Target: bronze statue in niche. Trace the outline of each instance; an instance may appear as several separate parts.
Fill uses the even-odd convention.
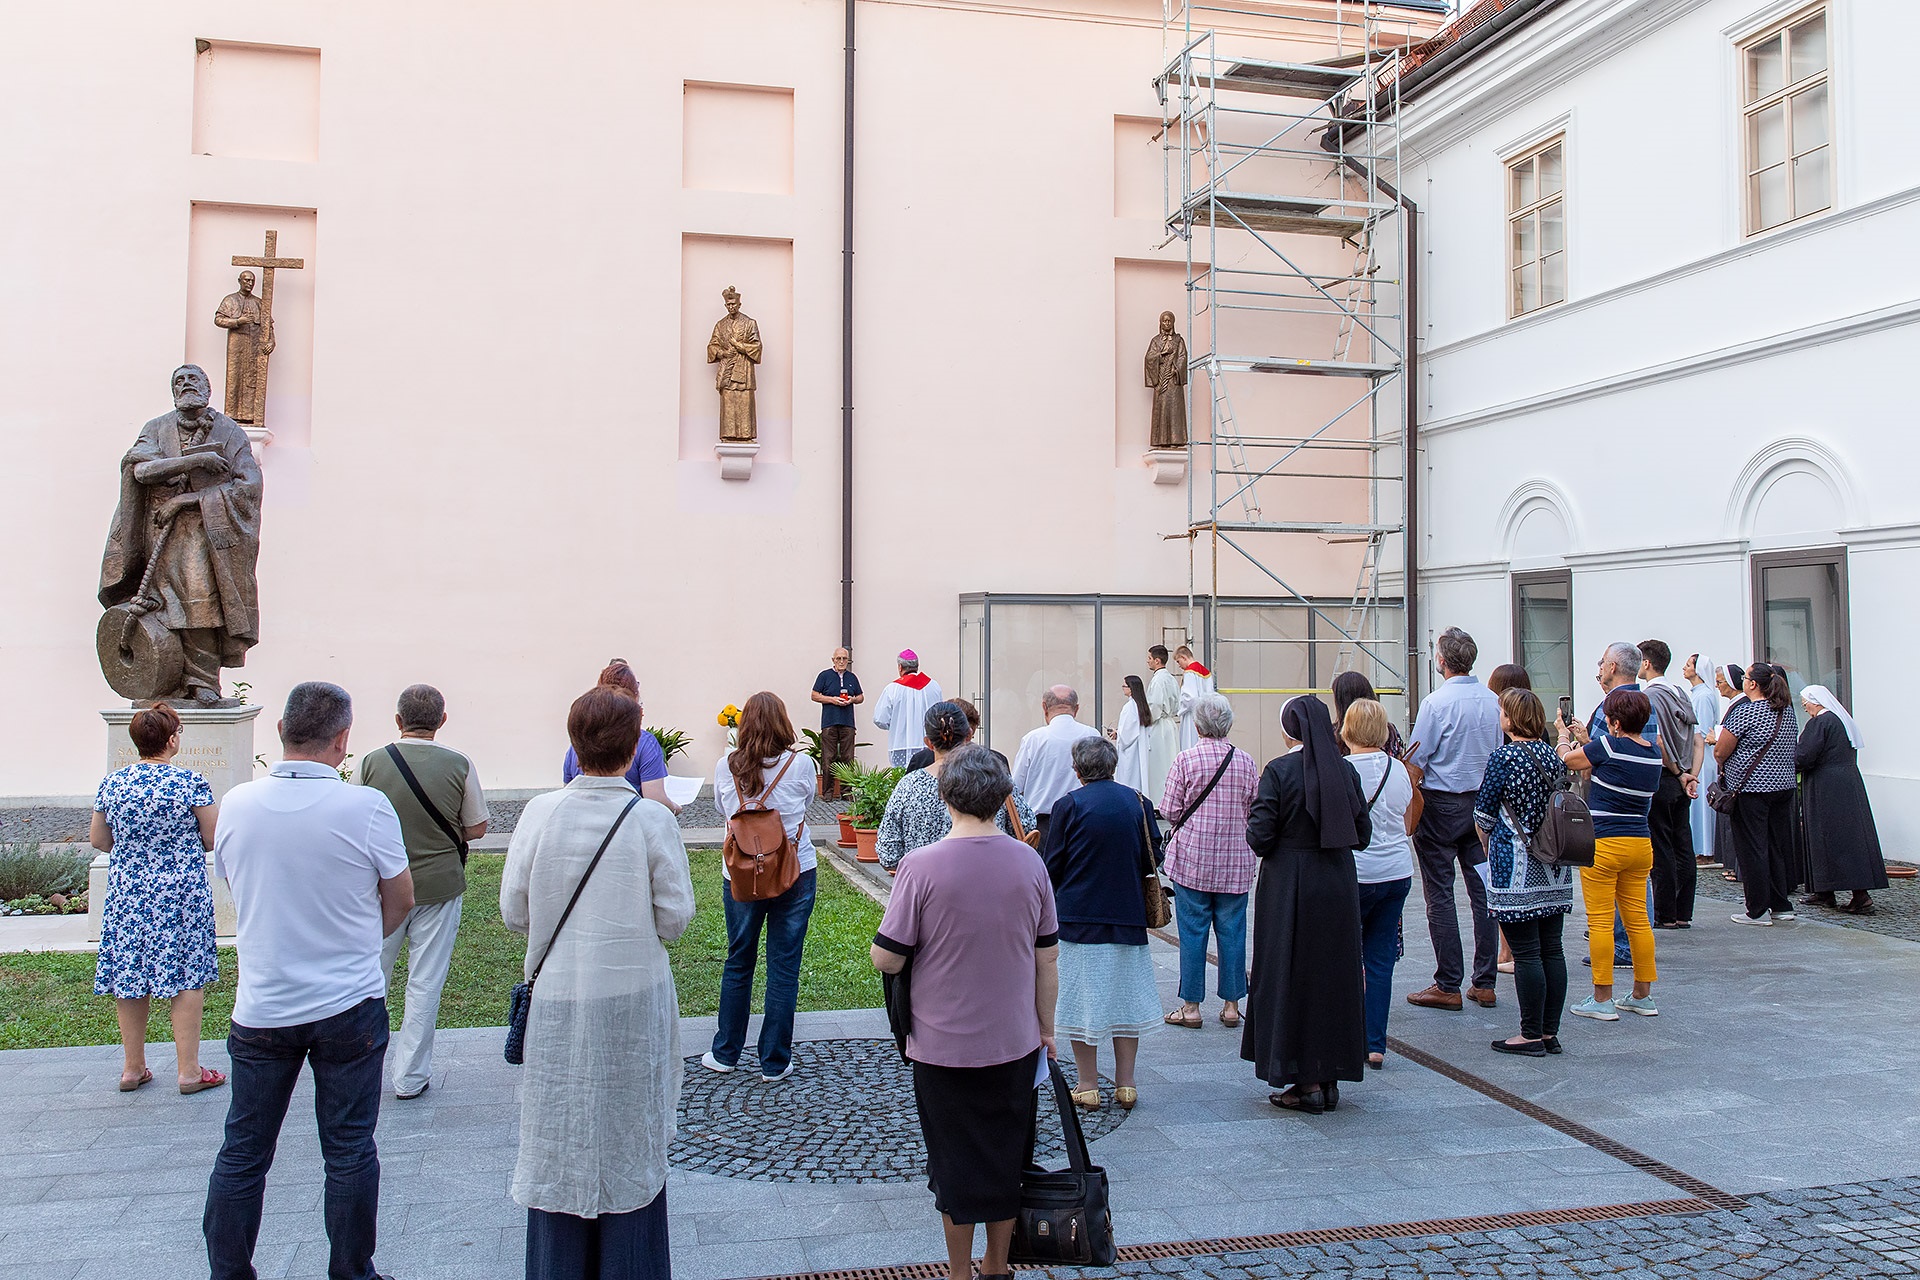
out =
[[[1163,311],[1159,320],[1159,331],[1150,342],[1145,358],[1145,385],[1153,391],[1150,442],[1153,450],[1185,449],[1189,441],[1185,390],[1188,380],[1188,353],[1185,341],[1175,330],[1175,315],[1170,311]]]
[[[707,363],[717,363],[716,384],[720,399],[720,440],[724,442],[751,443],[757,440],[755,409],[756,376],[755,367],[762,359],[763,349],[756,322],[741,312],[741,294],[729,285],[722,293],[728,314],[716,323],[706,350]]]
[[[201,706],[221,704],[221,668],[241,666],[259,634],[256,564],[259,550],[262,476],[245,431],[229,416],[211,408],[209,380],[198,366],[186,365],[172,375],[174,410],[147,423],[121,463],[120,497],[103,558],[98,598],[105,610],[95,636],[103,673],[114,691],[138,703],[163,698]]]
[[[277,230],[265,231],[264,252],[261,256],[236,255],[232,259],[233,266],[258,267],[265,274],[260,295],[253,294],[255,278],[252,270],[241,271],[238,291],[222,299],[214,318],[215,324],[228,332],[225,396],[226,416],[244,427],[265,427],[268,360],[275,347],[272,313],[275,270],[280,269],[303,270],[303,259],[277,257]]]

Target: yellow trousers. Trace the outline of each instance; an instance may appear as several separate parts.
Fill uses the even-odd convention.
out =
[[[1582,892],[1588,919],[1588,937],[1593,983],[1597,986],[1613,985],[1614,944],[1613,920],[1617,909],[1628,935],[1634,981],[1651,983],[1656,980],[1655,938],[1649,923],[1647,903],[1648,880],[1653,864],[1652,844],[1648,837],[1598,837],[1594,867],[1580,870]]]

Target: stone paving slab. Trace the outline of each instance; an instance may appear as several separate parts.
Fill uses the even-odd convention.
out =
[[[1900,1047],[1920,1023],[1920,994],[1911,989],[1920,944],[1814,922],[1755,931],[1705,917],[1694,931],[1660,934],[1660,1017],[1603,1025],[1568,1019],[1565,1057],[1535,1061],[1492,1054],[1487,1042],[1514,1029],[1510,982],[1502,978],[1500,1007],[1452,1014],[1395,1006],[1391,1034],[1732,1193],[1774,1193],[1780,1214],[1803,1202],[1842,1203],[1816,1188],[1880,1183],[1858,1195],[1863,1220],[1881,1195],[1920,1197],[1887,1179],[1920,1179],[1920,1111]],[[1675,1188],[1400,1056],[1343,1093],[1342,1110],[1316,1119],[1274,1111],[1209,1002],[1203,1031],[1164,1030],[1142,1045],[1139,1109],[1093,1149],[1112,1177],[1118,1238],[1128,1244],[1671,1199]],[[0,1053],[0,1276],[205,1276],[198,1208],[227,1104],[220,1090],[187,1099],[153,1086],[129,1096],[115,1092],[115,1047]],[[505,1196],[517,1132],[516,1071],[500,1059],[498,1029],[443,1031],[432,1092],[382,1109],[382,1268],[404,1280],[516,1276],[523,1268],[524,1213]],[[697,1280],[936,1260],[944,1250],[924,1183],[782,1184],[673,1171],[668,1188],[677,1276]],[[260,1258],[262,1275],[323,1276],[319,1153],[305,1084],[290,1115],[269,1187]],[[1584,1275],[1596,1255],[1656,1276],[1656,1256],[1708,1220],[1689,1217],[1648,1229],[1643,1248],[1627,1224],[1552,1228],[1512,1275]],[[1440,1246],[1374,1241],[1316,1257],[1324,1273],[1373,1277],[1469,1274],[1484,1241]],[[884,1038],[884,1014],[873,1010],[801,1015],[799,1064],[835,1054],[833,1040]],[[1425,986],[1432,966],[1417,894],[1407,911],[1407,955],[1396,976],[1397,995]],[[1733,1275],[1842,1274],[1792,1268],[1807,1256],[1789,1241],[1771,1272],[1749,1254],[1715,1245]],[[1300,1275],[1297,1252],[1230,1265],[1195,1259],[1193,1275]],[[1887,1255],[1814,1226],[1791,1233],[1871,1269]],[[1176,952],[1154,944],[1163,998],[1174,1000]],[[697,1052],[712,1033],[712,1019],[683,1020],[682,1052]],[[164,1084],[169,1052],[156,1045],[151,1060]],[[222,1046],[208,1045],[206,1061],[224,1067]],[[1584,921],[1575,915],[1567,934],[1575,947]]]

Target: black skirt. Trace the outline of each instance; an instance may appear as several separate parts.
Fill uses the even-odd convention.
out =
[[[912,1063],[916,1102],[928,1158],[929,1183],[938,1210],[958,1225],[1014,1219],[1019,1209],[1021,1175],[1031,1157],[1035,1135],[1035,1079],[1041,1047],[1019,1059],[986,1067],[956,1068],[917,1062]]]

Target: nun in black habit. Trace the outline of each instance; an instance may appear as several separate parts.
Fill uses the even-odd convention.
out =
[[[1341,755],[1326,704],[1313,697],[1295,697],[1284,706],[1280,721],[1290,749],[1265,767],[1249,817],[1248,842],[1261,862],[1255,892],[1253,953],[1241,1056],[1254,1064],[1258,1077],[1281,1091],[1269,1095],[1273,1105],[1317,1115],[1338,1105],[1338,1081],[1361,1081],[1365,1065],[1362,941],[1354,851],[1371,842],[1371,823],[1358,775]]]
[[[1802,781],[1800,793],[1808,858],[1807,882],[1812,893],[1802,902],[1832,906],[1857,914],[1873,914],[1869,889],[1886,889],[1888,882],[1881,847],[1856,754],[1861,741],[1858,727],[1834,694],[1823,685],[1809,685],[1800,695],[1808,717],[1796,744],[1795,762]],[[1852,900],[1841,906],[1833,896],[1839,890],[1851,890]]]

